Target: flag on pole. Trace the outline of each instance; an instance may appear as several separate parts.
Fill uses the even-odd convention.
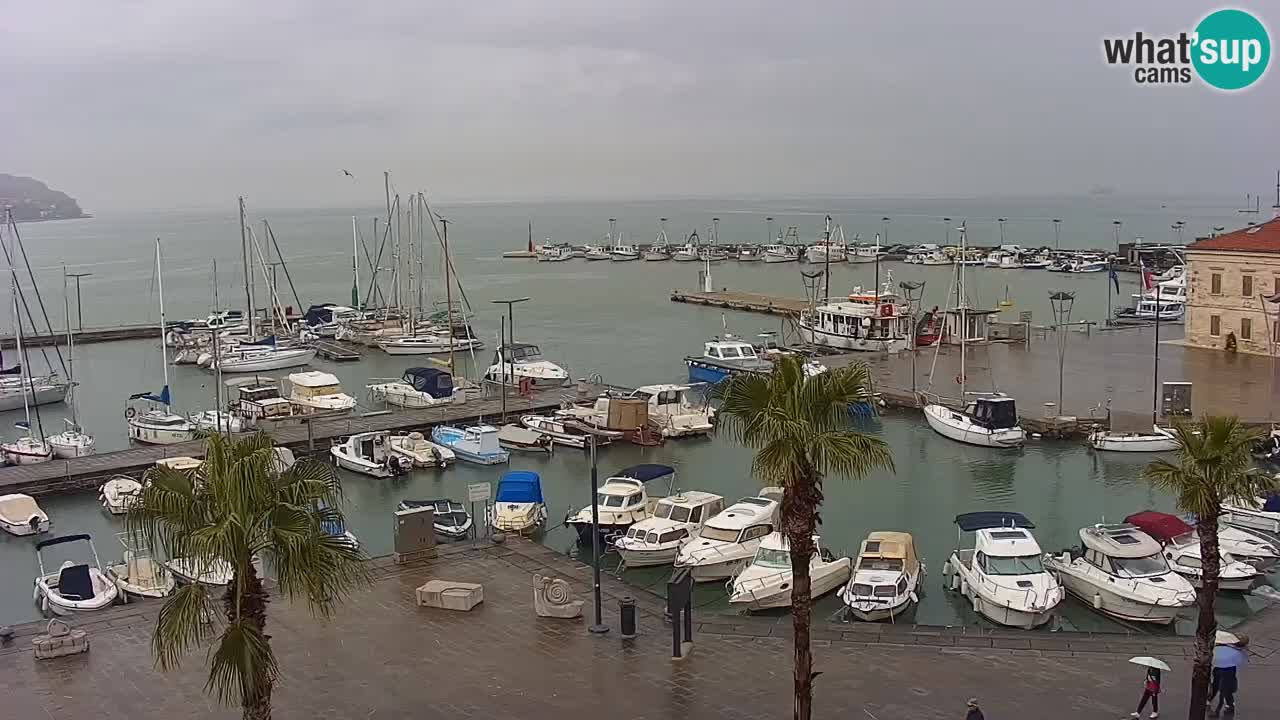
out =
[[[1119,294],[1120,290],[1119,279],[1116,271],[1112,263],[1108,262],[1108,268],[1110,280],[1114,286],[1115,292]]]
[[[1144,291],[1149,291],[1154,289],[1155,287],[1154,277],[1145,266],[1145,264],[1140,257],[1139,259],[1142,282]]]

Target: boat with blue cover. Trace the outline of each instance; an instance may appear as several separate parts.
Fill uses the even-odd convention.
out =
[[[690,356],[685,358],[689,380],[693,382],[718,383],[728,377],[743,373],[767,374],[772,371],[773,363],[759,356],[754,346],[730,334],[725,334],[705,343],[702,357]]]
[[[594,504],[597,509],[599,534],[602,548],[612,547],[612,541],[625,533],[634,524],[652,516],[659,499],[649,496],[646,490],[646,483],[660,479],[668,479],[668,495],[675,482],[675,469],[669,466],[657,464],[640,464],[623,469],[607,479],[598,489]],[[592,545],[592,506],[587,506],[566,518],[565,523],[575,530],[580,544]]]
[[[524,470],[508,471],[499,479],[495,497],[492,524],[496,531],[523,533],[536,529],[545,523],[548,513],[538,473]]]
[[[458,458],[473,463],[485,465],[501,464],[509,461],[509,452],[500,448],[497,428],[489,425],[477,425],[464,428],[442,425],[432,429],[432,440],[437,443],[453,451]]]

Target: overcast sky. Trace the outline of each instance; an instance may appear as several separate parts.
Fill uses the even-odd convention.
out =
[[[425,188],[441,199],[627,198],[688,194],[973,195],[1081,193],[1098,184],[1129,192],[1239,195],[1267,188],[1280,161],[1280,78],[1275,67],[1251,91],[1225,95],[1200,86],[1139,87],[1128,70],[1104,65],[1102,37],[1189,30],[1214,4],[1179,2],[905,2],[722,0],[382,0],[366,3],[315,0],[6,1],[0,29],[0,170],[35,176],[77,197],[87,209],[225,206],[237,194],[250,195],[258,208],[373,204],[380,196],[380,171],[390,170],[401,188]],[[1252,6],[1276,36],[1280,10],[1255,1]]]

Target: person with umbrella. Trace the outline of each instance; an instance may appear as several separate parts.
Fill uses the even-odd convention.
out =
[[[1152,711],[1149,717],[1154,719],[1159,717],[1159,705],[1158,698],[1161,686],[1161,672],[1170,670],[1169,666],[1161,660],[1151,657],[1142,656],[1131,658],[1128,662],[1146,667],[1147,672],[1144,684],[1144,690],[1136,711],[1130,714],[1130,718],[1139,718],[1147,703],[1151,701]]]
[[[1212,685],[1209,697],[1210,703],[1217,696],[1217,706],[1209,710],[1209,715],[1215,717],[1225,708],[1228,713],[1235,713],[1235,695],[1238,689],[1237,669],[1248,662],[1247,651],[1248,637],[1244,635],[1236,636],[1220,631],[1213,653]]]

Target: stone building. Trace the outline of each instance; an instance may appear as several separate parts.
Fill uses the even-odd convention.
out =
[[[1188,295],[1185,321],[1186,343],[1192,346],[1224,350],[1233,339],[1238,352],[1274,354],[1280,346],[1280,303],[1272,300],[1280,300],[1280,214],[1270,221],[1195,242],[1186,248]]]

